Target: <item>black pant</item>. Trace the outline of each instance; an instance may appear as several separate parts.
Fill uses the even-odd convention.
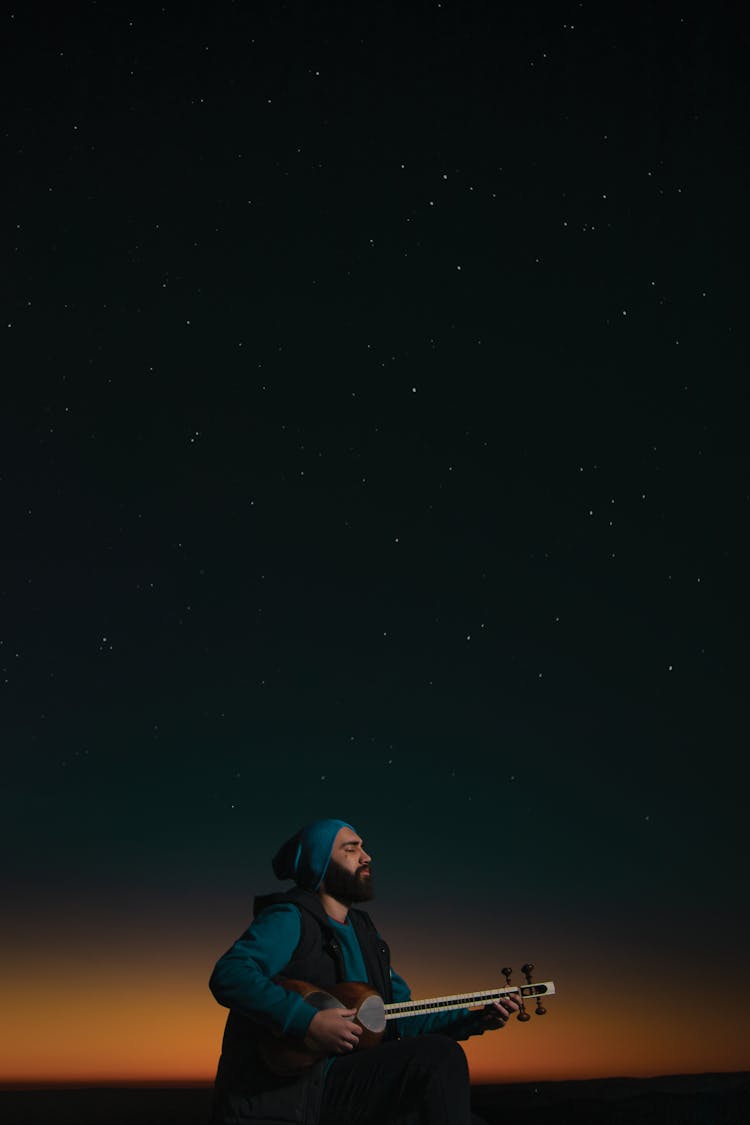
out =
[[[454,1040],[442,1035],[420,1035],[381,1044],[374,1048],[360,1051],[335,1059],[326,1076],[320,1115],[320,1125],[381,1125],[403,1119],[418,1125],[472,1125],[468,1066],[463,1050]]]

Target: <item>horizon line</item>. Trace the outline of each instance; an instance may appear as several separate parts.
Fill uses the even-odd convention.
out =
[[[118,1089],[169,1090],[213,1089],[214,1079],[162,1078],[144,1079],[113,1078],[68,1079],[54,1078],[34,1080],[26,1079],[0,1079],[0,1092],[24,1092],[83,1089],[96,1090]],[[471,1085],[476,1087],[521,1086],[540,1084],[569,1084],[591,1082],[642,1082],[666,1080],[681,1078],[707,1078],[721,1076],[750,1076],[750,1070],[712,1070],[642,1075],[630,1074],[568,1078],[562,1077],[511,1078],[500,1081],[473,1080]]]

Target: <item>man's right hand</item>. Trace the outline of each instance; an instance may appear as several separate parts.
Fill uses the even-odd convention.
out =
[[[363,1029],[352,1020],[356,1013],[356,1009],[335,1008],[319,1011],[313,1017],[304,1040],[305,1046],[314,1051],[326,1054],[344,1054],[353,1050],[357,1044]]]

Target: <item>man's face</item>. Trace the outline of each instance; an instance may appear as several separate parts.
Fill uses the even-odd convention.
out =
[[[324,891],[343,904],[348,906],[355,902],[369,901],[374,895],[371,870],[372,859],[364,849],[362,840],[350,828],[341,828],[335,839],[328,868],[322,887]]]

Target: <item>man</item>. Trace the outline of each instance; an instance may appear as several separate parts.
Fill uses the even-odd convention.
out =
[[[355,1051],[362,1028],[353,1021],[354,1009],[316,1010],[298,994],[283,988],[278,979],[305,980],[325,990],[341,980],[368,981],[387,1003],[412,999],[408,985],[390,965],[390,953],[367,913],[352,906],[373,898],[372,860],[355,828],[341,820],[317,820],[299,831],[279,849],[272,864],[279,879],[293,879],[296,886],[288,892],[255,899],[255,922],[217,963],[209,985],[218,1002],[229,1008],[215,1088],[213,1125],[384,1125],[404,1118],[425,1125],[469,1125],[471,1118],[468,1066],[457,1040],[503,1026],[520,1005],[508,998],[479,1011],[440,1012],[389,1021],[383,1041],[372,1049]],[[264,1063],[261,1040],[270,1032],[281,1033],[318,1059],[300,1075],[281,1077]]]

